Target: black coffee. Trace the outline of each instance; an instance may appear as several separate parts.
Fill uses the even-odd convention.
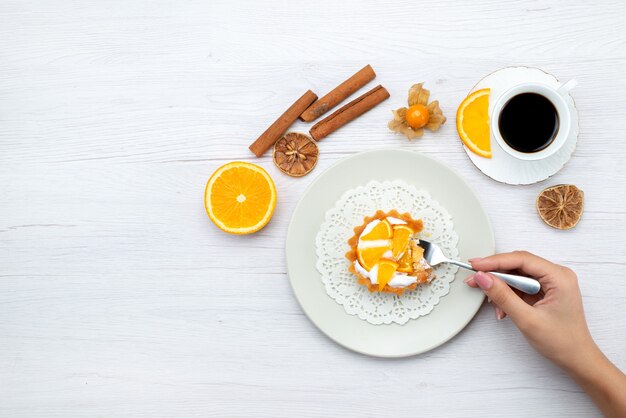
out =
[[[559,118],[555,107],[551,101],[542,95],[534,93],[522,93],[511,98],[504,106],[500,113],[498,124],[500,133],[505,142],[512,148],[520,152],[527,153],[539,152],[549,146],[557,134],[559,127]]]

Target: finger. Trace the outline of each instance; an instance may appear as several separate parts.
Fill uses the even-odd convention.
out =
[[[532,306],[544,297],[543,291],[541,291],[537,294],[533,295],[527,294],[518,290],[513,288],[512,290],[523,300],[528,304]],[[479,287],[474,278],[474,275],[471,275],[464,279],[464,283],[473,288],[479,288]],[[503,313],[505,318],[507,313]]]
[[[478,285],[475,281],[473,275],[469,275],[464,281],[469,287],[476,288],[478,287]]]
[[[551,262],[540,257],[525,251],[517,251],[513,252],[498,254],[480,259],[474,259],[470,260],[473,268],[482,271],[509,271],[517,269],[536,278],[540,278],[559,268],[559,266]]]
[[[496,318],[497,320],[501,320],[505,318],[506,317],[506,313],[498,306],[495,306],[495,312]]]
[[[488,297],[492,300],[494,304],[501,308],[501,310],[512,318],[517,324],[524,321],[532,315],[532,308],[524,301],[503,281],[488,273],[479,272],[474,275],[474,279],[478,285]]]

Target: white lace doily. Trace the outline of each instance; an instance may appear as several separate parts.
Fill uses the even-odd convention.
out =
[[[440,299],[448,293],[458,267],[451,265],[443,264],[435,268],[436,278],[429,284],[418,285],[414,291],[405,292],[402,296],[387,293],[369,292],[366,286],[359,285],[355,276],[348,271],[349,263],[344,254],[350,249],[347,240],[354,235],[353,228],[362,224],[364,217],[371,216],[378,210],[389,211],[396,208],[400,213],[409,212],[413,218],[423,220],[424,228],[420,236],[439,245],[447,256],[454,258],[458,257],[458,236],[454,230],[451,215],[424,190],[420,190],[400,180],[382,182],[372,181],[366,185],[347,191],[326,214],[320,230],[316,237],[317,268],[321,274],[325,289],[329,296],[342,305],[348,314],[355,315],[372,324],[402,324],[431,312]]]

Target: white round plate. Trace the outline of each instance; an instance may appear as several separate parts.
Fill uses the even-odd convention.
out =
[[[288,273],[292,288],[305,313],[321,331],[340,345],[360,353],[382,357],[402,357],[423,353],[448,341],[466,326],[481,306],[484,296],[480,290],[470,288],[463,283],[463,278],[468,275],[468,271],[459,271],[451,284],[450,293],[444,297],[430,314],[410,321],[405,324],[373,325],[349,314],[326,293],[319,273],[316,268],[317,261],[315,239],[326,213],[345,191],[374,180],[380,181],[400,179],[430,193],[432,197],[444,206],[452,216],[456,232],[459,236],[458,248],[461,260],[493,254],[495,248],[494,237],[488,218],[477,197],[466,183],[455,172],[433,159],[412,151],[402,150],[378,150],[356,154],[337,163],[320,175],[306,191],[294,211],[287,235],[286,254]]]
[[[473,163],[486,175],[497,181],[514,185],[521,185],[532,184],[544,180],[558,172],[570,158],[576,147],[579,131],[577,110],[573,98],[568,94],[566,100],[571,110],[571,134],[562,148],[553,155],[544,159],[535,161],[526,161],[515,158],[502,149],[495,140],[491,140],[492,158],[485,158],[475,154],[464,146],[466,152]],[[527,82],[540,82],[557,88],[560,84],[556,77],[537,68],[521,67],[508,67],[490,74],[477,83],[469,93],[485,88],[490,88],[489,109],[489,115],[491,115],[495,104],[502,93],[515,86]]]

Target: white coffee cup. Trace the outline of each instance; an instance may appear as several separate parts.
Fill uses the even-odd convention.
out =
[[[565,143],[570,135],[571,115],[571,110],[565,98],[569,93],[577,84],[576,79],[572,79],[567,82],[555,88],[546,84],[538,83],[525,83],[517,85],[508,90],[500,96],[493,109],[490,121],[492,136],[504,151],[516,158],[523,160],[538,160],[546,158],[557,152]],[[509,100],[518,95],[524,93],[535,93],[545,97],[553,104],[558,115],[558,121],[559,125],[557,133],[548,146],[541,150],[536,152],[528,153],[521,152],[513,148],[507,144],[500,133],[499,124],[500,113]]]

